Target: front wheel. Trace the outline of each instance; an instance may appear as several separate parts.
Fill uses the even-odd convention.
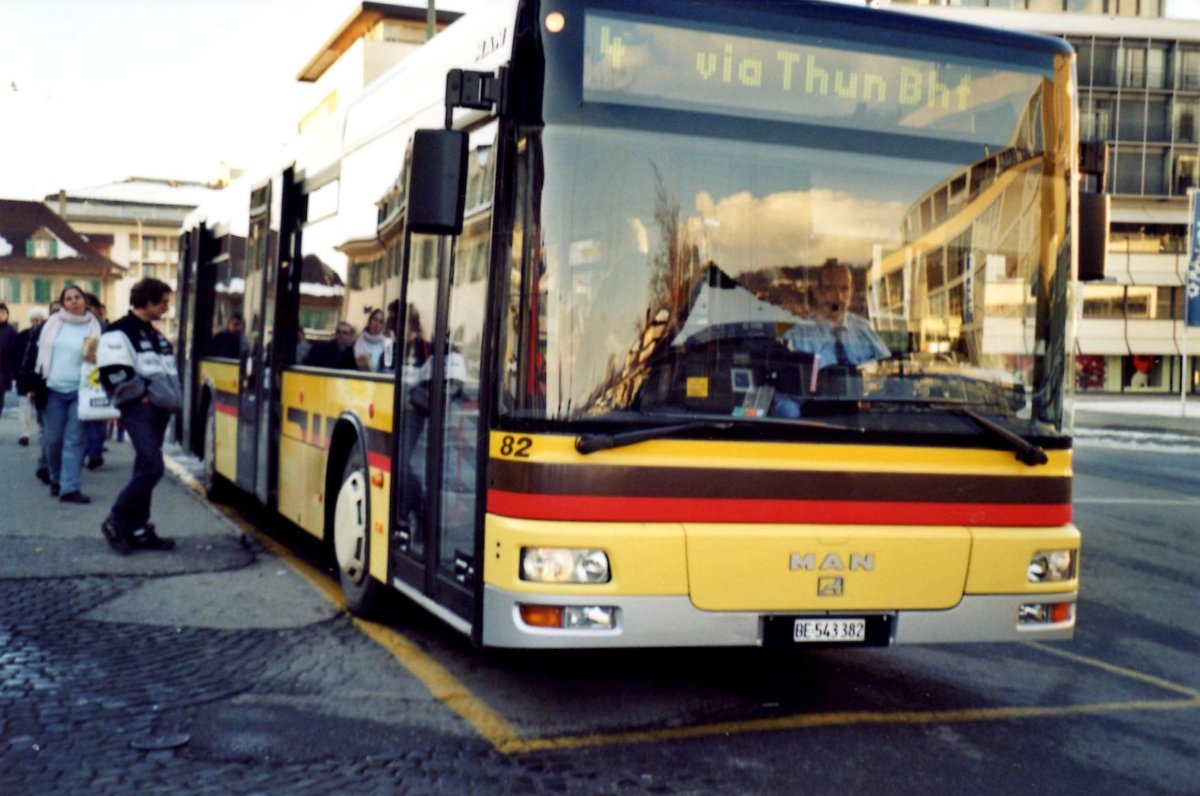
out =
[[[381,595],[381,587],[369,574],[370,535],[369,488],[368,476],[363,466],[361,448],[356,444],[346,461],[336,499],[333,518],[333,543],[341,588],[350,612],[359,616],[366,616],[375,608]]]
[[[228,496],[228,482],[216,471],[216,458],[217,440],[215,404],[210,402],[207,412],[204,431],[203,472],[203,485],[207,496],[211,501],[220,502]]]

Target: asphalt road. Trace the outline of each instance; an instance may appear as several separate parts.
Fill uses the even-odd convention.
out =
[[[161,485],[155,512],[182,542],[179,552],[116,558],[105,549],[87,511],[47,503],[6,418],[0,424],[0,667],[0,794],[113,793],[546,792],[597,793],[1195,793],[1200,776],[1200,635],[1194,618],[1200,613],[1200,439],[1141,432],[1082,433],[1076,461],[1076,523],[1085,531],[1078,635],[1073,642],[766,653],[760,650],[591,653],[500,653],[475,651],[463,638],[398,598],[384,623],[364,623],[340,614],[316,546],[278,534],[278,523],[252,514],[227,521],[175,482]],[[84,478],[101,505],[121,486],[128,464],[127,450],[115,445],[105,468]],[[243,545],[239,531],[253,522],[260,541]]]

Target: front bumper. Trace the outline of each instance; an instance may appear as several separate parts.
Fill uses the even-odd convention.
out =
[[[706,611],[696,608],[687,596],[616,597],[611,595],[589,597],[536,595],[506,591],[485,584],[483,598],[483,644],[490,647],[544,649],[753,646],[762,646],[762,613]],[[862,616],[885,614],[891,615],[892,644],[1000,642],[1071,639],[1074,633],[1075,611],[1067,622],[1018,626],[1019,606],[1029,603],[1076,603],[1076,592],[1045,594],[964,595],[959,604],[946,610],[924,611],[920,610],[844,612],[829,615]],[[617,607],[617,627],[606,630],[565,630],[530,627],[520,620],[519,604],[600,605]],[[807,613],[803,616],[821,616],[827,614]],[[793,615],[785,611],[774,615]]]

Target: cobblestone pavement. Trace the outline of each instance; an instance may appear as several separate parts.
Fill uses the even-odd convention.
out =
[[[95,501],[89,506],[71,506],[52,499],[34,476],[34,449],[17,447],[13,418],[0,419],[0,724],[0,794],[153,793],[386,793],[712,791],[715,782],[683,773],[667,786],[652,776],[613,769],[604,750],[507,758],[492,749],[384,651],[269,553],[243,541],[235,527],[181,484],[165,478],[154,496],[159,533],[176,538],[180,546],[174,553],[142,552],[123,558],[108,550],[97,527],[132,465],[129,446],[111,442],[103,469],[85,472],[83,490]]]

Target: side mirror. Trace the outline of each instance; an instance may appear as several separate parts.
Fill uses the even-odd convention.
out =
[[[410,148],[410,159],[406,189],[407,207],[407,227],[411,232],[423,234],[452,235],[461,233],[463,227],[468,149],[468,135],[463,131],[423,129],[415,131]]]
[[[1078,264],[1077,278],[1082,281],[1099,281],[1105,279],[1105,264],[1108,251],[1110,195],[1106,194],[1081,193],[1079,197]]]

